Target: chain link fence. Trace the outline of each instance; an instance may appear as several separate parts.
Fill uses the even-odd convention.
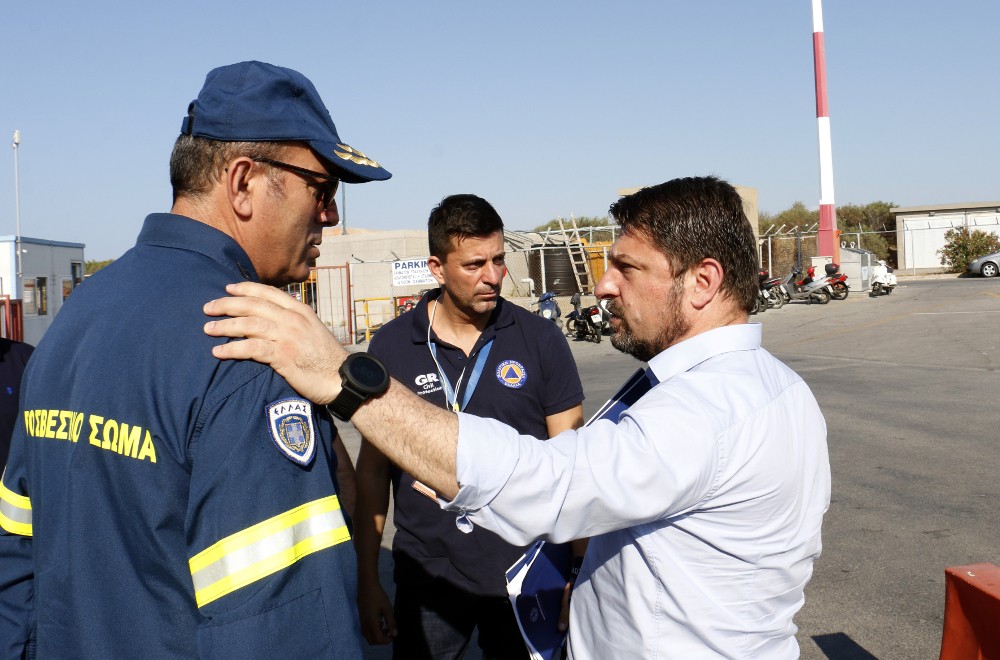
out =
[[[428,273],[425,281],[404,285],[394,284],[393,266],[398,260],[385,259],[315,269],[312,288],[302,284],[292,294],[312,306],[320,317],[342,343],[359,343],[367,340],[385,323],[406,311],[426,290],[437,286]],[[575,263],[571,251],[564,245],[511,250],[506,253],[506,269],[501,286],[501,295],[513,303],[532,310],[540,294],[550,291],[555,293],[562,309],[568,310],[570,297],[575,293],[592,294],[594,286],[606,268],[610,245],[583,246],[581,253],[586,264]],[[581,246],[574,246],[579,253]]]
[[[805,270],[812,262],[813,258],[819,256],[818,249],[817,232],[786,232],[778,234],[767,234],[759,238],[759,259],[762,270],[767,270],[774,276],[781,276],[787,274],[798,264]],[[840,233],[840,249],[862,250],[874,253],[877,258],[886,259],[890,266],[896,267],[897,259],[895,241],[896,231],[851,231]]]
[[[414,302],[425,291],[437,286],[429,274],[423,282],[404,285],[393,284],[393,259],[367,261],[317,269],[310,288],[303,288],[295,294],[312,306],[340,340],[345,343],[365,341],[382,325],[407,310],[407,302]],[[578,292],[584,295],[585,304],[589,304],[596,284],[607,268],[610,247],[618,231],[618,227],[580,228],[583,244],[550,244],[521,248],[507,245],[506,268],[500,294],[515,304],[532,310],[539,296],[546,292],[554,292],[564,314],[569,310],[569,297]],[[933,222],[915,223],[908,221],[899,235],[905,245],[896,246],[897,231],[851,231],[840,234],[841,248],[870,251],[896,268],[926,272],[943,270],[937,252],[944,244],[944,234],[951,226]],[[806,269],[818,255],[817,232],[787,231],[761,235],[758,245],[761,268],[775,277],[785,277],[797,264]],[[564,232],[541,233],[544,241],[566,239]],[[991,229],[1000,234],[999,226]],[[907,261],[909,255],[917,256]]]
[[[965,227],[971,231],[978,230],[1000,235],[1000,217],[970,218],[956,217],[947,218],[909,218],[902,220],[898,230],[882,231],[842,231],[840,237],[841,248],[864,250],[874,253],[877,259],[885,259],[889,266],[909,274],[943,272],[948,268],[941,261],[940,253],[947,243],[946,233],[953,229]],[[768,270],[774,275],[787,274],[797,262],[797,255],[801,253],[801,262],[805,268],[818,253],[816,233],[812,231],[795,233],[787,231],[779,234],[766,234],[759,239],[759,255],[762,268]]]

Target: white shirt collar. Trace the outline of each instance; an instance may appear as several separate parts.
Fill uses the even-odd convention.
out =
[[[747,323],[719,327],[699,334],[672,346],[658,354],[649,361],[649,366],[659,381],[663,382],[679,374],[687,371],[704,361],[724,353],[758,349],[761,345],[762,328],[760,323]]]

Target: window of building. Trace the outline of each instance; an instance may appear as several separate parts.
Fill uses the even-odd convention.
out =
[[[75,261],[71,263],[71,274],[72,280],[71,285],[74,290],[83,281],[85,272],[84,263]]]
[[[38,277],[35,281],[36,299],[37,315],[47,315],[47,277]]]
[[[22,301],[23,313],[26,315],[33,315],[37,314],[35,284],[35,280],[25,279],[23,282],[23,292]]]

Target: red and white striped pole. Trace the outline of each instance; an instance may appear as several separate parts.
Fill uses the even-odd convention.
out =
[[[834,196],[831,136],[827,88],[822,11],[821,0],[812,0],[813,26],[813,41],[820,168],[820,219],[817,239],[819,256],[830,256],[835,262],[839,262],[839,247]]]

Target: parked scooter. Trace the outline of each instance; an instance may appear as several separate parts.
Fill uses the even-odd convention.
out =
[[[771,278],[768,270],[763,270],[759,272],[759,294],[761,299],[767,308],[779,309],[785,304],[785,298],[781,292],[781,278]]]
[[[764,312],[769,308],[767,295],[765,293],[762,287],[764,279],[764,271],[759,271],[759,285],[752,309],[750,310],[751,315]]]
[[[806,277],[799,281],[795,279],[802,271],[795,267],[791,273],[782,280],[783,292],[786,296],[786,302],[790,300],[805,300],[809,303],[816,302],[823,304],[829,303],[831,296],[830,287],[825,278],[814,280],[815,268],[810,266]]]
[[[604,315],[609,313],[597,305],[582,308],[581,293],[574,293],[570,299],[574,309],[566,317],[566,331],[569,336],[573,336],[578,340],[592,339],[597,343],[601,342],[604,328],[607,323]]]
[[[815,266],[810,266],[807,270],[807,275],[803,280],[796,283],[798,289],[803,292],[814,294],[812,299],[821,304],[827,304],[832,297],[832,289],[827,279],[823,277],[817,279],[815,276]]]
[[[830,286],[831,296],[834,300],[843,300],[847,298],[849,293],[849,286],[847,283],[848,276],[839,272],[839,264],[833,263],[829,263],[825,265],[825,271],[827,275],[827,280]]]
[[[765,311],[769,308],[763,291],[759,287],[755,298],[753,306],[750,312],[753,315]]]
[[[534,313],[541,315],[544,318],[551,320],[560,328],[562,327],[561,312],[554,292],[545,292],[534,305],[538,306]]]
[[[609,302],[608,298],[599,300],[597,305],[601,312],[602,334],[609,335],[612,333],[611,320],[611,314],[607,308]]]
[[[888,296],[897,285],[897,279],[893,272],[892,268],[888,267],[884,260],[878,260],[875,266],[872,267],[872,287],[870,296],[875,297],[884,294]]]

